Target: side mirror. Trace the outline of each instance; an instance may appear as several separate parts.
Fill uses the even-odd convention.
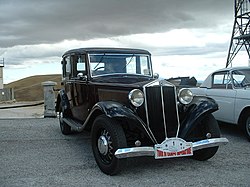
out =
[[[87,80],[87,75],[85,75],[81,72],[77,74],[77,78],[83,80]]]
[[[154,73],[153,75],[153,79],[154,78],[158,79],[159,78],[159,74],[158,73]]]

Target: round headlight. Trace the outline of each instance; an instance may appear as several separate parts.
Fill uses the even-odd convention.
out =
[[[133,106],[138,107],[142,105],[144,101],[144,95],[142,91],[138,89],[135,89],[131,91],[130,92],[128,96],[128,97],[130,101]]]
[[[180,90],[178,96],[179,100],[181,103],[186,105],[192,102],[193,98],[193,94],[191,90],[184,88]]]

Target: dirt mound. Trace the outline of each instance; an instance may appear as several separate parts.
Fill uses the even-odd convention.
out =
[[[13,88],[14,90],[14,97],[16,101],[39,101],[44,99],[44,96],[42,82],[51,81],[58,83],[56,87],[55,85],[55,89],[57,89],[61,88],[61,75],[59,74],[53,74],[51,75],[38,75],[29,77],[12,82],[3,86],[6,88]]]

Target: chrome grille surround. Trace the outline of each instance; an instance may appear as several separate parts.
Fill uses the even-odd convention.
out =
[[[168,82],[165,80],[155,80],[145,85],[144,84],[143,90],[145,98],[146,123],[150,131],[154,136],[158,143],[160,143],[165,139],[170,138],[170,136],[168,130],[169,129],[173,127],[176,128],[176,133],[171,137],[177,137],[179,132],[180,126],[178,110],[177,101],[176,87],[172,84]],[[150,114],[149,113],[150,102],[148,96],[148,91],[152,88],[156,89],[160,91],[160,95],[158,95],[157,105],[157,110],[161,112],[161,114],[156,113]],[[162,117],[159,120],[161,124],[157,123],[158,124],[152,124],[152,120],[150,123],[150,115],[159,115]],[[173,124],[173,121],[169,122],[167,116],[172,113],[169,113],[168,115],[169,109],[166,107],[169,106],[169,103],[172,104],[171,106],[175,107],[170,109],[170,112],[175,113],[173,118],[173,116],[170,117],[175,121],[174,122]],[[170,98],[166,99],[166,95],[164,95],[164,90],[169,89],[170,87],[171,89],[171,93],[169,92],[171,96]],[[164,132],[164,139],[162,133],[157,131],[161,131]],[[157,137],[159,133],[161,137]],[[154,125],[160,125],[157,127]],[[158,128],[154,130],[154,127]],[[174,100],[175,101],[170,101],[170,100]],[[160,126],[162,126],[162,129],[161,128]]]

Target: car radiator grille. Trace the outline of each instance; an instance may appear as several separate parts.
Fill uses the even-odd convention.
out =
[[[150,86],[145,88],[146,96],[146,104],[147,110],[146,108],[147,121],[148,125],[155,137],[158,143],[161,143],[164,139],[177,136],[176,135],[178,130],[178,118],[176,104],[175,87],[171,86]]]

